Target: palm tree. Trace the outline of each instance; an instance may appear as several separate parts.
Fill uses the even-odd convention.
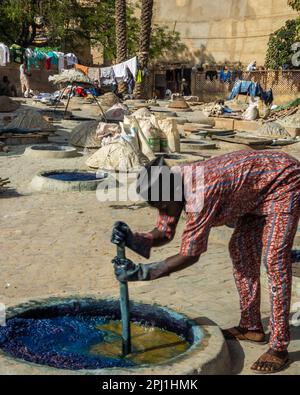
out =
[[[140,67],[143,69],[147,68],[149,60],[149,53],[151,41],[152,25],[153,10],[153,6],[154,0],[142,0],[141,21],[141,28],[139,48],[139,59]],[[145,83],[144,85],[145,80],[141,83],[136,83],[135,92],[135,98],[143,98],[145,95]]]
[[[116,31],[116,36],[117,58],[117,63],[121,63],[127,60],[127,37],[126,14],[126,0],[115,0],[115,9]],[[118,87],[120,93],[127,93],[127,83],[121,82]]]

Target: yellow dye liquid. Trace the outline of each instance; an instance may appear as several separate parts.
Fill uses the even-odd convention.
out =
[[[172,332],[166,331],[156,327],[146,327],[135,323],[131,323],[131,331],[132,353],[125,358],[127,358],[137,364],[156,364],[164,362],[187,351],[190,346],[190,344],[179,336]],[[93,355],[100,355],[108,357],[118,357],[122,356],[122,324],[118,321],[112,321],[104,325],[99,325],[95,328],[108,333],[103,342],[92,346],[89,352]]]

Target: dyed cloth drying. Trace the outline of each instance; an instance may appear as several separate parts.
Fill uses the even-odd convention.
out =
[[[101,81],[101,85],[107,86],[111,85],[116,84],[116,78],[113,67],[108,67],[104,68],[101,68],[100,71]]]
[[[0,66],[4,66],[5,67],[10,61],[10,54],[9,49],[5,44],[1,43],[0,44]]]
[[[271,303],[271,328],[270,349],[277,351],[283,351],[287,349],[290,340],[289,319],[291,296],[292,270],[291,261],[291,250],[300,215],[300,162],[285,153],[262,151],[239,151],[190,165],[181,166],[184,190],[189,192],[192,185],[194,193],[185,193],[185,210],[187,219],[182,238],[180,257],[195,257],[194,262],[207,250],[208,240],[211,228],[228,224],[236,229],[230,242],[230,251],[233,262],[235,279],[240,297],[241,309],[241,327],[251,330],[262,330],[260,311],[260,290],[259,281],[261,260],[267,265]],[[167,242],[173,239],[181,214],[170,216],[165,209],[161,209],[157,223],[157,229]],[[138,245],[143,245],[143,256],[149,257],[153,241],[153,233],[139,234],[135,235]],[[200,189],[197,193],[197,184]]]
[[[232,74],[231,73],[229,69],[227,72],[223,70],[221,70],[219,78],[221,82],[225,83],[227,83],[225,82],[230,83],[231,81]]]
[[[255,83],[251,81],[238,80],[235,84],[229,97],[228,100],[232,100],[240,94],[246,94],[252,97],[261,97],[263,101],[267,104],[271,104],[273,101],[273,94],[272,90],[265,92],[262,88],[259,83]]]
[[[75,64],[75,69],[81,71],[86,75],[88,75],[89,69],[89,67],[79,64]]]

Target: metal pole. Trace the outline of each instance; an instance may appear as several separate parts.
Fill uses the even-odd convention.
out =
[[[122,329],[122,353],[124,357],[131,353],[131,336],[130,325],[129,302],[129,297],[128,282],[120,282],[120,305],[121,309]],[[125,252],[125,244],[117,246],[117,254],[118,258],[122,259],[126,259]]]

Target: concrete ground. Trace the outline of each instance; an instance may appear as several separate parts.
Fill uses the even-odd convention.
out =
[[[85,295],[118,294],[118,284],[114,277],[111,261],[116,252],[114,247],[110,242],[110,236],[113,223],[118,220],[126,221],[134,230],[145,231],[153,228],[156,218],[156,212],[143,204],[133,206],[128,202],[98,202],[95,192],[52,194],[39,194],[30,192],[29,183],[38,171],[67,168],[85,168],[85,158],[35,160],[21,155],[25,147],[19,147],[14,152],[0,155],[0,176],[10,176],[12,190],[1,196],[0,210],[1,226],[0,246],[1,254],[0,302],[10,306],[29,300],[54,296]],[[199,316],[205,316],[224,328],[236,325],[239,321],[239,302],[232,274],[232,266],[226,245],[230,233],[222,228],[225,236],[220,238],[220,230],[211,232],[208,252],[203,255],[198,263],[186,270],[155,282],[130,284],[130,297],[161,304],[180,310],[191,307],[197,310]],[[232,374],[251,374],[250,366],[268,347],[234,342],[228,342],[232,360]],[[300,372],[300,328],[293,328],[293,339],[290,347],[292,364],[283,374],[295,374]],[[185,222],[181,219],[175,240],[165,248],[154,248],[151,259],[155,261],[177,253],[180,245],[180,237]],[[266,328],[269,314],[269,308],[267,291],[262,290],[262,314]],[[64,122],[58,140],[63,141],[74,124],[70,122]],[[137,262],[141,261],[139,257],[128,251],[128,257]],[[296,156],[300,154],[300,149],[295,145],[291,152]],[[231,148],[225,146],[214,154],[220,154]]]

